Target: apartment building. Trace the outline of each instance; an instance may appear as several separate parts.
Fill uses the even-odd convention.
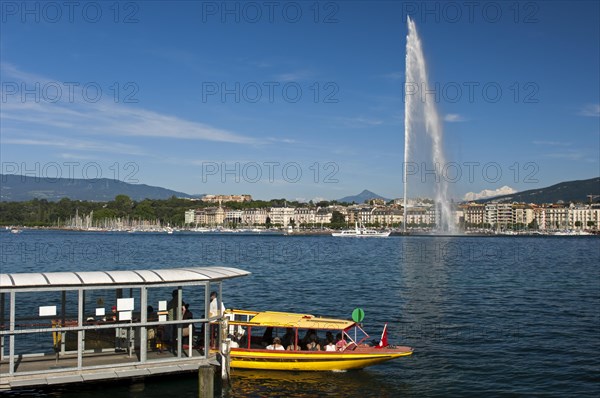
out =
[[[289,207],[271,207],[269,212],[270,220],[272,224],[277,224],[283,226],[285,229],[293,221],[295,224],[294,214],[295,216],[295,208]]]
[[[216,195],[210,194],[204,196],[201,200],[208,203],[216,203],[237,202],[239,203],[252,201],[251,195]]]

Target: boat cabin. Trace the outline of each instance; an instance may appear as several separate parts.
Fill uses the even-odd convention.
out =
[[[226,315],[229,320],[229,338],[241,349],[265,349],[272,343],[274,338],[279,338],[285,350],[309,351],[308,345],[311,335],[315,336],[320,351],[324,351],[330,335],[334,344],[339,343],[336,338],[341,339],[343,343],[339,344],[337,351],[343,351],[359,345],[365,341],[369,336],[358,324],[352,321],[340,319],[315,317],[314,315],[269,311],[262,312],[239,310],[227,310]]]

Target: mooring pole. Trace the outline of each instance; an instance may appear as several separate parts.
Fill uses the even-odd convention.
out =
[[[222,357],[221,366],[221,377],[223,382],[227,383],[229,382],[230,368],[230,344],[231,340],[228,338],[222,339],[221,350],[221,359]],[[221,324],[222,330],[228,331],[228,325],[227,318],[224,318]]]
[[[199,397],[200,398],[210,398],[214,397],[214,366],[206,364],[208,365],[201,365],[198,369]]]

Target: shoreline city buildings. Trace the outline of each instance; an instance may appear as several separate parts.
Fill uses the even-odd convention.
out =
[[[342,221],[349,225],[356,223],[368,226],[391,228],[401,226],[404,214],[403,199],[396,199],[387,203],[380,199],[372,199],[363,204],[317,206],[295,207],[261,207],[241,209],[228,208],[224,202],[248,202],[252,200],[250,195],[207,195],[205,202],[219,204],[215,206],[191,209],[185,212],[185,224],[192,226],[212,227],[229,226],[252,227],[272,225],[277,227],[312,228],[327,226],[336,220]],[[497,202],[481,203],[470,202],[452,205],[452,216],[456,224],[463,230],[481,229],[508,230],[598,230],[600,218],[600,204],[566,203],[557,203],[540,205],[521,203],[501,203]],[[418,199],[409,201],[407,212],[407,227],[433,229],[437,225],[439,209],[431,199]],[[337,218],[333,217],[338,212]]]

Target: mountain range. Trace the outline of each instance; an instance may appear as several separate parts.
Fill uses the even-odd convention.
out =
[[[113,179],[104,178],[94,179],[54,178],[46,178],[6,174],[0,174],[0,201],[27,201],[36,198],[51,201],[57,201],[63,198],[101,202],[113,200],[118,194],[123,194],[138,202],[146,198],[155,199],[167,199],[173,196],[184,198],[197,198],[204,195],[192,195],[163,188],[141,184],[132,184]]]
[[[181,198],[201,198],[203,194],[189,194],[159,187],[142,184],[133,184],[106,178],[97,179],[41,178],[9,174],[0,174],[0,201],[26,201],[36,198],[51,201],[57,201],[64,198],[102,202],[113,200],[118,194],[124,194],[136,201],[140,201],[144,199],[167,199],[173,196]],[[545,188],[541,188],[475,200],[482,204],[491,201],[506,202],[520,202],[540,204],[544,203],[569,202],[589,202],[588,195],[600,195],[600,176],[591,179],[562,182]],[[354,203],[363,203],[369,199],[377,198],[387,201],[391,200],[368,190],[363,190],[360,194],[339,198],[337,202]]]
[[[545,188],[535,189],[488,198],[476,200],[477,203],[498,202],[519,202],[539,204],[548,203],[556,203],[560,201],[567,202],[589,202],[588,195],[594,195],[596,200],[600,199],[600,177],[590,178],[592,179],[562,182]]]

